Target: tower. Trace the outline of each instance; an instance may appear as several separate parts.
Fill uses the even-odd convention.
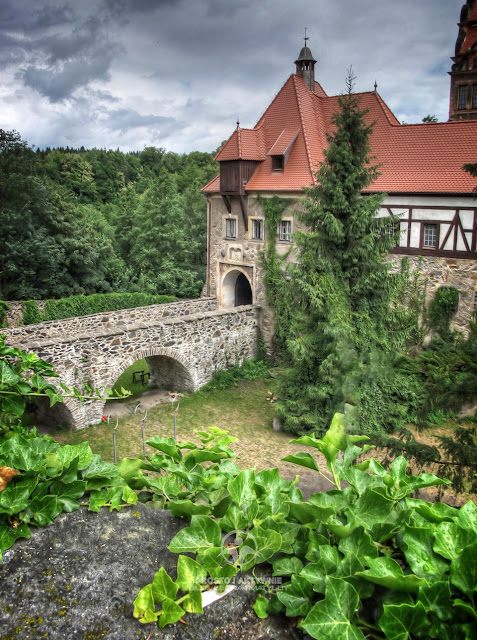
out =
[[[461,10],[458,35],[455,50],[455,55],[452,59],[454,63],[449,74],[451,78],[450,97],[449,120],[477,120],[477,0],[468,0]]]
[[[305,45],[301,50],[298,58],[295,62],[296,66],[296,74],[303,78],[304,82],[313,93],[315,89],[315,76],[314,67],[316,60],[314,59],[310,49],[307,45],[307,40],[309,39],[306,35],[306,29],[305,32]]]

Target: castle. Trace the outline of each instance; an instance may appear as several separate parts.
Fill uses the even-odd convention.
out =
[[[421,272],[429,277],[429,295],[440,286],[456,286],[461,294],[456,326],[466,327],[477,302],[477,200],[472,192],[476,181],[462,169],[463,163],[477,162],[477,0],[469,0],[462,8],[455,54],[452,59],[449,122],[402,125],[376,90],[359,94],[361,108],[367,111],[367,121],[375,123],[371,139],[372,153],[380,167],[380,174],[367,191],[386,194],[378,216],[400,215],[400,242],[393,250],[390,259],[408,255],[411,265],[421,259]],[[338,107],[338,96],[328,96],[316,78],[317,64],[309,47],[304,46],[295,62],[295,69],[252,129],[236,128],[215,158],[220,166],[220,174],[203,188],[208,204],[208,255],[206,295],[217,297],[221,306],[226,308],[253,303],[262,305],[261,329],[267,339],[271,338],[273,330],[273,314],[266,304],[260,253],[267,241],[267,231],[259,197],[267,198],[277,195],[291,199],[276,230],[276,248],[283,255],[289,250],[293,232],[300,227],[296,215],[304,195],[302,188],[311,185],[327,144],[326,134],[333,131],[332,116]]]

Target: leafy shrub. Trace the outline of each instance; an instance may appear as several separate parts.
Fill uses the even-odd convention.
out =
[[[116,293],[84,295],[73,296],[57,300],[51,299],[45,301],[45,308],[43,312],[39,310],[37,302],[33,300],[22,302],[23,314],[23,320],[25,325],[46,321],[82,316],[98,313],[171,302],[177,301],[177,297],[166,295],[156,295],[139,293]]]
[[[0,327],[4,327],[5,325],[6,312],[8,311],[9,307],[7,303],[1,300],[0,301]]]
[[[459,301],[459,292],[454,286],[442,286],[437,289],[429,305],[428,319],[431,329],[438,333],[440,337],[445,339],[449,337],[450,333],[450,322],[458,309]]]
[[[37,301],[33,300],[22,301],[23,323],[24,325],[35,324],[43,321],[44,319],[43,314],[40,310]]]
[[[244,360],[241,365],[238,363],[226,369],[217,369],[213,374],[211,381],[202,387],[202,390],[223,390],[233,386],[237,386],[240,380],[251,380],[264,377],[269,377],[268,366],[264,361],[250,360]]]

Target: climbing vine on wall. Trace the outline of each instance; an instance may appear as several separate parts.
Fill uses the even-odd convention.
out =
[[[285,259],[289,255],[289,251],[283,256],[278,255],[276,248],[277,229],[286,208],[295,202],[295,199],[278,197],[266,198],[258,196],[257,200],[261,206],[264,214],[267,237],[266,249],[260,255],[262,264],[265,270],[265,275],[264,279],[267,302],[273,308],[276,315],[275,330],[275,345],[280,352],[284,351],[283,347],[285,343],[291,310],[290,306],[287,302],[287,282],[283,266]]]

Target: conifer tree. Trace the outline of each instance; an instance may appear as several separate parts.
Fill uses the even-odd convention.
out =
[[[333,117],[335,132],[328,136],[329,147],[325,152],[325,160],[315,174],[316,184],[307,190],[304,209],[298,216],[306,229],[295,234],[296,262],[288,267],[289,281],[284,293],[293,312],[286,344],[291,366],[282,380],[278,410],[286,430],[298,433],[313,431],[323,433],[328,427],[334,412],[343,410],[346,403],[357,408],[351,413],[358,418],[357,427],[364,431],[379,429],[382,423],[389,432],[403,419],[407,407],[401,380],[396,377],[396,359],[406,334],[400,313],[394,302],[401,276],[392,273],[384,257],[397,242],[396,219],[375,217],[384,195],[361,195],[379,174],[370,157],[370,140],[372,125],[367,124],[359,99],[353,92],[353,77],[350,72],[347,81],[347,93],[338,99],[339,109]]]

